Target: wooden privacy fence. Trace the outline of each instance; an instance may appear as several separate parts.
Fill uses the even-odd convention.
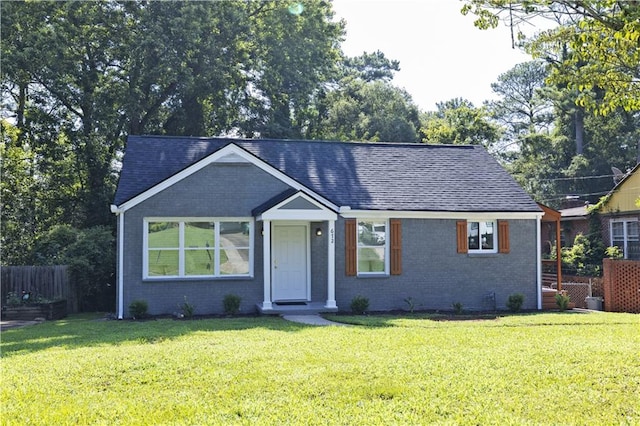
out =
[[[604,281],[603,285],[604,295],[604,307],[605,311],[640,313],[640,261],[604,259],[603,263]]]
[[[33,297],[41,297],[52,300],[63,299],[67,300],[67,311],[71,313],[78,312],[78,300],[69,277],[68,267],[63,265],[57,266],[4,266],[0,267],[0,279],[2,294],[2,304],[4,305],[7,296],[11,291],[19,295],[24,291],[32,293]]]

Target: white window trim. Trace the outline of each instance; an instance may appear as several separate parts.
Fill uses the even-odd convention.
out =
[[[469,233],[468,228],[470,223],[474,223],[476,222],[479,224],[478,235],[479,240],[481,239],[480,224],[484,222],[493,222],[493,249],[483,249],[481,243],[479,242],[479,249],[474,249],[468,248],[468,254],[495,254],[499,252],[498,245],[498,219],[492,219],[486,218],[484,219],[479,219],[467,220],[467,240],[469,237]]]
[[[170,280],[217,279],[236,278],[252,278],[254,274],[254,253],[255,225],[252,217],[146,217],[143,221],[142,270],[143,280],[157,280],[161,281]],[[231,274],[220,275],[220,247],[216,247],[214,251],[214,273],[210,275],[185,275],[185,258],[184,235],[184,225],[188,222],[215,222],[215,238],[217,245],[220,241],[220,222],[249,222],[249,270],[248,274]],[[178,249],[179,263],[179,271],[178,275],[174,275],[160,276],[156,275],[150,276],[148,268],[149,253],[148,240],[148,230],[151,222],[179,222],[179,245]]]
[[[609,235],[610,245],[614,247],[613,230],[613,223],[623,223],[623,246],[622,248],[624,256],[624,259],[628,259],[628,243],[629,243],[627,223],[638,222],[638,218],[634,217],[629,217],[625,218],[621,218],[611,219],[609,225]]]
[[[389,231],[390,231],[388,218],[382,219],[379,217],[374,218],[368,217],[358,217],[356,220],[356,266],[357,276],[371,277],[374,276],[388,276],[390,269],[390,252]],[[385,227],[385,254],[384,271],[376,272],[360,271],[359,268],[360,263],[359,258],[360,249],[359,242],[359,232],[358,225],[360,221],[369,222],[380,222],[384,219]]]

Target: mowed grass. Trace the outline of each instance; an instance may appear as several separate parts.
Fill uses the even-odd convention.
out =
[[[1,424],[63,425],[68,424],[270,424],[617,424],[640,424],[640,315],[601,313],[543,313],[507,316],[487,320],[443,321],[421,315],[330,318],[357,324],[350,327],[313,327],[269,317],[196,320],[100,321],[89,315],[2,332]]]

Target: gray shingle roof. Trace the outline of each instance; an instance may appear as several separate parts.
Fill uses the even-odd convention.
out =
[[[232,142],[339,206],[349,206],[353,209],[403,211],[514,212],[540,212],[538,206],[486,150],[479,146],[310,141],[146,136],[129,136],[115,199],[115,205],[120,205]]]

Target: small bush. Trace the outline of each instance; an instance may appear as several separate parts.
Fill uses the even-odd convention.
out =
[[[351,309],[353,313],[358,314],[360,315],[365,313],[369,306],[369,299],[363,296],[355,296],[352,300],[350,306]]]
[[[563,291],[556,294],[555,297],[556,303],[561,311],[563,311],[567,309],[570,301],[570,298],[568,294]]]
[[[133,300],[129,306],[129,314],[135,319],[140,319],[145,318],[148,314],[148,303],[144,300]]]
[[[224,313],[228,315],[234,315],[238,313],[240,309],[241,297],[233,294],[227,294],[224,298],[223,303]]]
[[[516,312],[520,311],[524,301],[524,297],[521,293],[517,293],[509,296],[506,305],[512,312]]]
[[[453,309],[455,314],[462,314],[463,312],[463,306],[461,302],[454,302],[452,305]]]
[[[193,304],[189,303],[186,296],[184,296],[184,301],[180,306],[180,307],[185,318],[192,318],[194,314],[195,310],[195,306]]]

